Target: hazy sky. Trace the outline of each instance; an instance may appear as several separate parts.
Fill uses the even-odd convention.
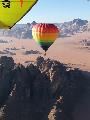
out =
[[[42,22],[42,23],[44,22],[49,23],[54,22],[58,22],[58,23],[71,20],[75,18],[78,18],[90,20],[90,1],[86,0],[38,0],[38,2],[27,15],[23,16],[25,17],[18,23],[25,23],[34,21],[38,22]]]

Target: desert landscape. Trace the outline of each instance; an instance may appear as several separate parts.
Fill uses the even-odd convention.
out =
[[[24,25],[24,27],[19,26],[9,31],[0,31],[0,76],[1,74],[0,81],[0,120],[57,120],[90,120],[90,92],[90,23],[85,20],[77,19],[73,19],[75,20],[67,22],[60,24],[56,24],[60,30],[60,34],[54,43],[48,50],[46,53],[46,56],[44,56],[44,52],[40,46],[34,41],[32,37],[31,32],[32,25],[37,23],[35,21],[30,24]]]
[[[85,40],[90,42],[90,34],[89,32],[86,32],[82,33],[78,33],[69,37],[62,38],[58,38],[55,42],[49,49],[47,52],[47,56],[46,54],[45,58],[51,58],[53,60],[57,60],[61,62],[69,65],[73,67],[80,68],[80,69],[90,71],[90,45],[86,45]],[[36,42],[32,39],[19,39],[12,37],[6,37],[0,36],[0,40],[6,41],[8,42],[0,43],[0,56],[5,55],[12,56],[14,59],[16,63],[20,63],[24,64],[27,61],[33,61],[33,63],[38,56],[43,56],[44,58],[44,52]],[[31,50],[35,51],[34,53],[32,52],[30,53]]]

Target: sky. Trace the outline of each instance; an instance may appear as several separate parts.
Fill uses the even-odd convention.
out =
[[[22,18],[23,19],[19,21],[21,22],[17,22],[21,24],[22,23],[32,23],[30,22],[35,21],[39,23],[59,23],[68,21],[78,18],[85,19],[90,21],[90,1],[88,0],[38,0],[37,4]]]

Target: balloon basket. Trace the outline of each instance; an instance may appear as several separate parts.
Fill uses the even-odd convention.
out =
[[[44,56],[46,56],[46,52],[45,51]]]

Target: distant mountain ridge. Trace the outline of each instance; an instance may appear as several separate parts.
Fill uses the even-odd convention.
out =
[[[88,23],[90,23],[86,20],[84,20],[77,18],[79,19],[75,19],[71,21],[62,23],[53,23],[61,30],[60,35],[62,37],[64,37],[73,35],[77,33],[80,33],[86,31],[90,31],[90,28]],[[22,38],[27,39],[28,38],[32,39],[32,26],[36,24],[36,23],[34,20],[32,23],[22,24],[17,24],[10,30],[0,30],[0,35],[9,36],[13,36],[17,38]]]
[[[66,36],[73,35],[77,33],[83,32],[88,30],[88,21],[86,20],[82,20],[78,18],[79,19],[75,19],[72,21],[61,23],[59,27],[61,30],[61,35],[65,37]]]

